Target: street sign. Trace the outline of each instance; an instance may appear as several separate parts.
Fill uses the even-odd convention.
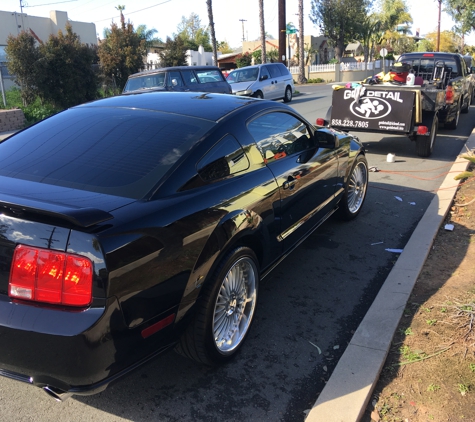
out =
[[[380,54],[383,59],[388,53],[387,49],[386,48],[382,48],[380,51]]]
[[[297,32],[298,32],[297,28],[295,28],[295,27],[292,23],[288,23],[286,26],[286,33],[287,35],[296,33]]]

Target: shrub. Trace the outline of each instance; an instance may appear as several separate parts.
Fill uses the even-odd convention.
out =
[[[51,105],[47,104],[43,105],[40,102],[38,98],[35,102],[25,107],[21,107],[25,116],[27,126],[31,125],[35,123],[53,115],[63,110],[56,108]]]

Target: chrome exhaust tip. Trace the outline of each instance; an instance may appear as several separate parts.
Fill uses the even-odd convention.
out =
[[[73,395],[71,394],[73,393],[69,393],[54,387],[48,385],[41,388],[51,397],[55,399],[56,401],[60,402],[64,401]]]

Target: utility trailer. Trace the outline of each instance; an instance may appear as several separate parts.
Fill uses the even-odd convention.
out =
[[[394,77],[394,82],[382,82],[374,76],[368,83],[358,84],[351,88],[336,86],[334,88],[332,104],[324,124],[345,131],[373,132],[405,135],[415,142],[417,156],[428,157],[432,153],[439,124],[443,124],[446,129],[457,129],[460,113],[468,113],[474,94],[470,72],[461,55],[454,53],[407,53],[401,56],[390,72]],[[414,77],[414,85],[404,84],[410,71]]]
[[[446,90],[430,86],[425,87],[419,86],[397,85],[388,83],[375,85],[364,84],[356,88],[342,88],[334,90],[329,125],[334,128],[349,131],[373,132],[382,133],[405,135],[415,142],[417,156],[428,157],[432,152],[438,128],[438,112],[445,104]]]

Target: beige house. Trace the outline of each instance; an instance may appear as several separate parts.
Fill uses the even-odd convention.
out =
[[[333,48],[329,47],[326,37],[322,36],[318,36],[306,35],[304,38],[305,51],[311,47],[311,54],[307,65],[322,64],[327,63],[330,59],[334,58],[334,52]],[[286,45],[286,56],[290,54],[291,61],[297,62],[296,54],[298,53],[298,39],[297,34],[293,34],[288,37]],[[261,42],[260,41],[243,41],[243,48],[242,52],[251,54],[255,51],[261,49]],[[269,52],[270,50],[279,48],[279,41],[274,39],[266,40],[266,52]]]
[[[97,45],[97,39],[96,28],[94,23],[81,22],[69,20],[67,12],[57,11],[51,11],[49,17],[39,17],[17,12],[0,11],[0,66],[5,63],[6,58],[4,49],[7,43],[7,39],[9,35],[17,36],[23,30],[28,31],[40,42],[47,41],[51,34],[57,34],[59,30],[65,30],[67,22],[72,26],[72,30],[80,37],[81,42],[91,45]],[[5,89],[9,89],[13,84],[4,66],[1,67]]]

